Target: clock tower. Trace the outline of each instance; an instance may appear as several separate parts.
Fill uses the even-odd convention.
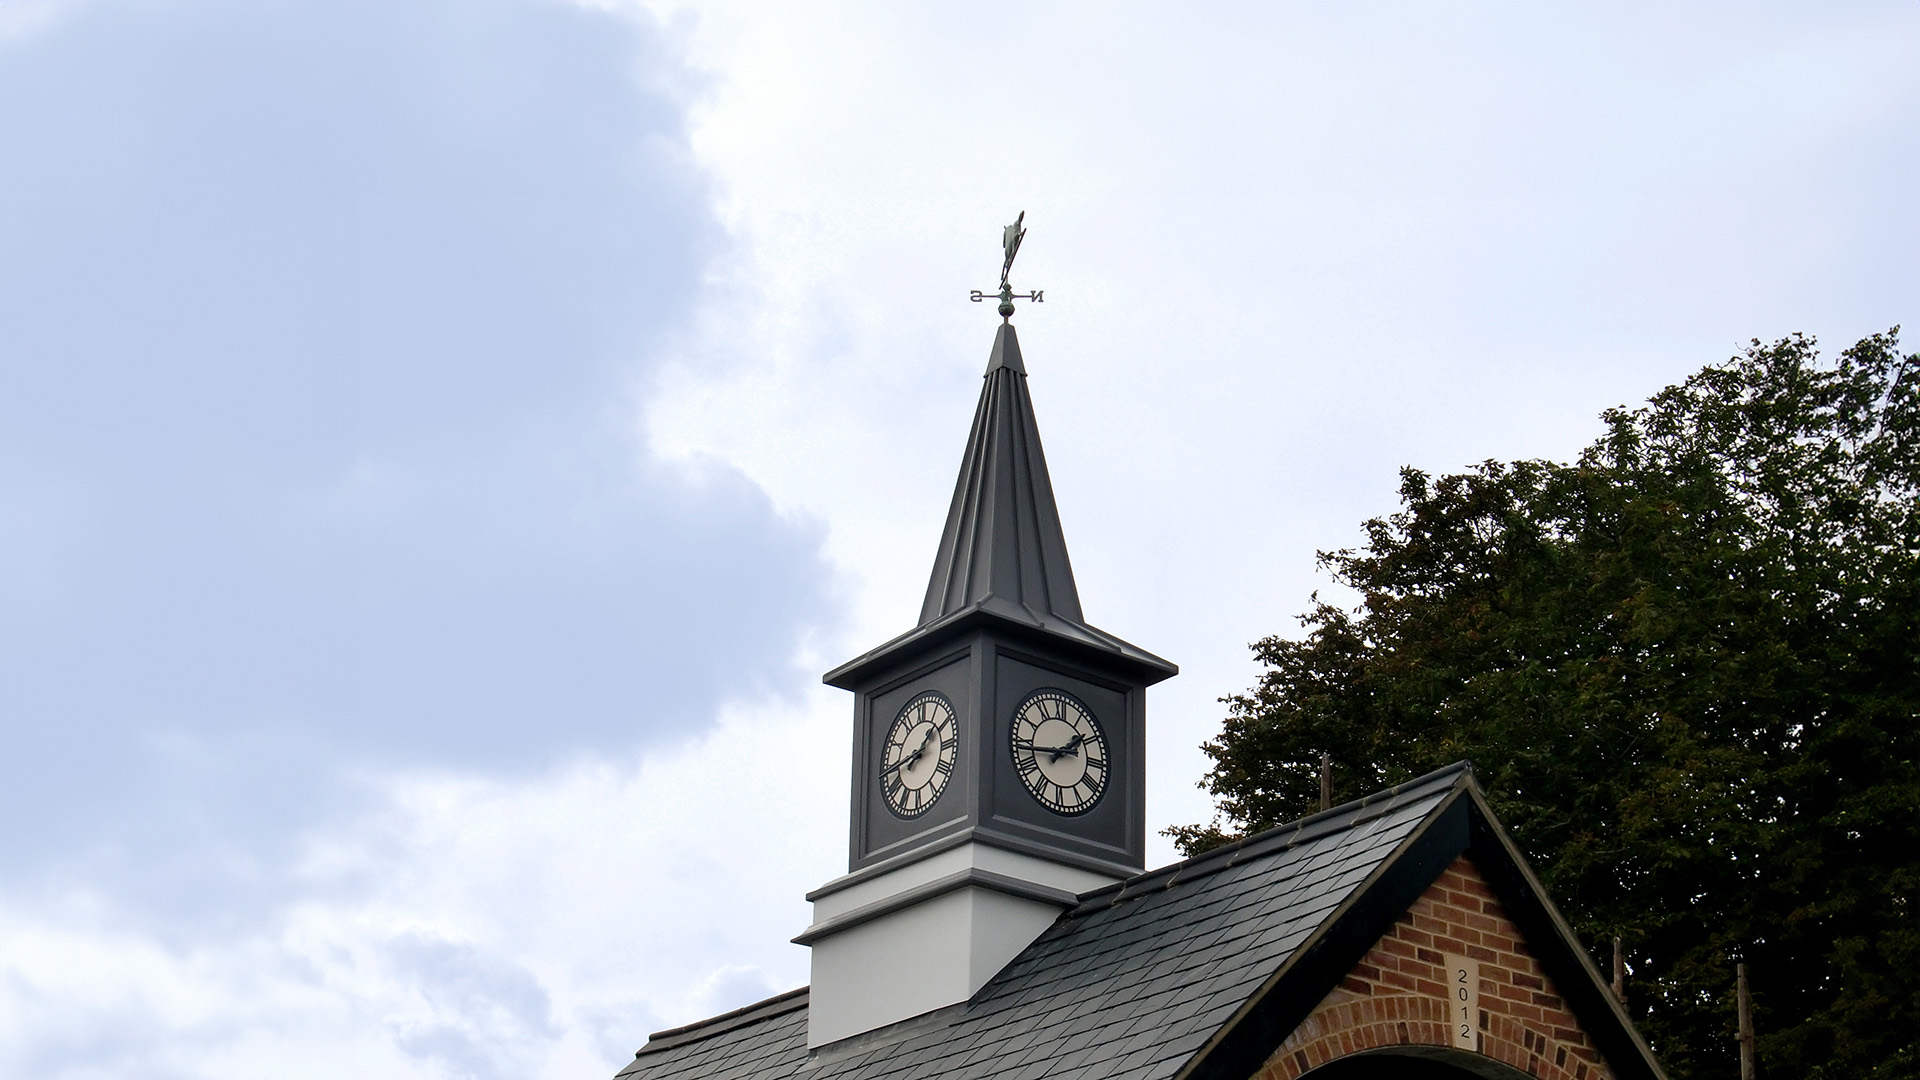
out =
[[[966,1000],[1083,893],[1143,870],[1145,689],[1177,672],[1175,665],[1087,624],[1082,615],[1014,328],[1005,320],[998,329],[918,626],[827,673],[825,682],[855,693],[849,872],[811,892],[815,922],[795,940],[813,949],[808,1044],[818,1047]],[[1010,317],[1013,297],[1003,271],[999,313]],[[1008,230],[1007,267],[1023,233],[1017,224]]]

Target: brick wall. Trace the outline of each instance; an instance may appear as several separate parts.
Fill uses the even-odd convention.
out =
[[[1455,1046],[1456,1029],[1448,1028],[1451,1001],[1443,965],[1450,954],[1478,960],[1479,980],[1477,1030],[1469,1034],[1476,1050],[1544,1080],[1609,1080],[1610,1074],[1583,1029],[1539,967],[1529,949],[1472,863],[1462,856],[1443,873],[1266,1062],[1253,1080],[1291,1080],[1334,1058],[1361,1050],[1398,1045]]]

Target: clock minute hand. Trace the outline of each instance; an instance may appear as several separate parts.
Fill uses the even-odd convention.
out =
[[[1071,753],[1078,753],[1078,749],[1084,740],[1085,735],[1077,734],[1064,745],[1055,747],[1051,746],[1044,746],[1028,741],[1022,741],[1020,745],[1035,752],[1050,754],[1050,761],[1057,761],[1061,756]]]
[[[1064,746],[1050,749],[1051,761],[1058,761],[1063,755],[1071,753],[1077,754],[1080,746],[1084,740],[1084,735],[1077,733]]]
[[[883,778],[889,773],[910,766],[919,760],[932,745],[935,732],[930,728],[925,736],[921,745],[911,754],[883,769],[880,774]]]

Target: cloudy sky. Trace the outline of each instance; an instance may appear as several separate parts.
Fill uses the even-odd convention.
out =
[[[0,1074],[12,1077],[608,1077],[652,1031],[805,982],[804,892],[844,869],[850,699],[818,674],[913,623],[996,320],[966,292],[994,284],[1000,225],[1028,212],[1017,284],[1047,291],[1017,319],[1088,618],[1184,666],[1152,695],[1149,827],[1205,819],[1198,745],[1254,671],[1245,644],[1292,627],[1321,578],[1313,553],[1356,542],[1362,519],[1392,510],[1397,468],[1577,453],[1605,407],[1637,401],[1753,339],[1812,332],[1833,348],[1919,315],[1920,8],[1910,2],[1809,5],[753,5],[497,0],[0,0],[0,873]]]

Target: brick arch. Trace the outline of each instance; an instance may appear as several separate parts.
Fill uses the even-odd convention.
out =
[[[1291,1080],[1322,1064],[1361,1051],[1403,1046],[1450,1046],[1446,1029],[1446,1001],[1399,995],[1351,1001],[1317,1011],[1301,1031],[1312,1025],[1318,1036],[1302,1040],[1290,1039],[1284,1047],[1290,1068],[1275,1069],[1271,1059],[1261,1080]]]
[[[1377,1080],[1382,1077],[1393,1077],[1397,1080],[1532,1080],[1526,1073],[1489,1057],[1463,1049],[1426,1046],[1396,1046],[1344,1055],[1310,1071],[1302,1080]]]
[[[1577,1019],[1572,1016],[1476,868],[1463,856],[1454,862],[1271,1055],[1252,1080],[1296,1080],[1323,1064],[1360,1052],[1390,1048],[1452,1048],[1442,970],[1443,952],[1472,957],[1480,963],[1479,1015],[1475,1051],[1458,1050],[1463,1057],[1490,1059],[1542,1080],[1611,1080],[1611,1074]]]

